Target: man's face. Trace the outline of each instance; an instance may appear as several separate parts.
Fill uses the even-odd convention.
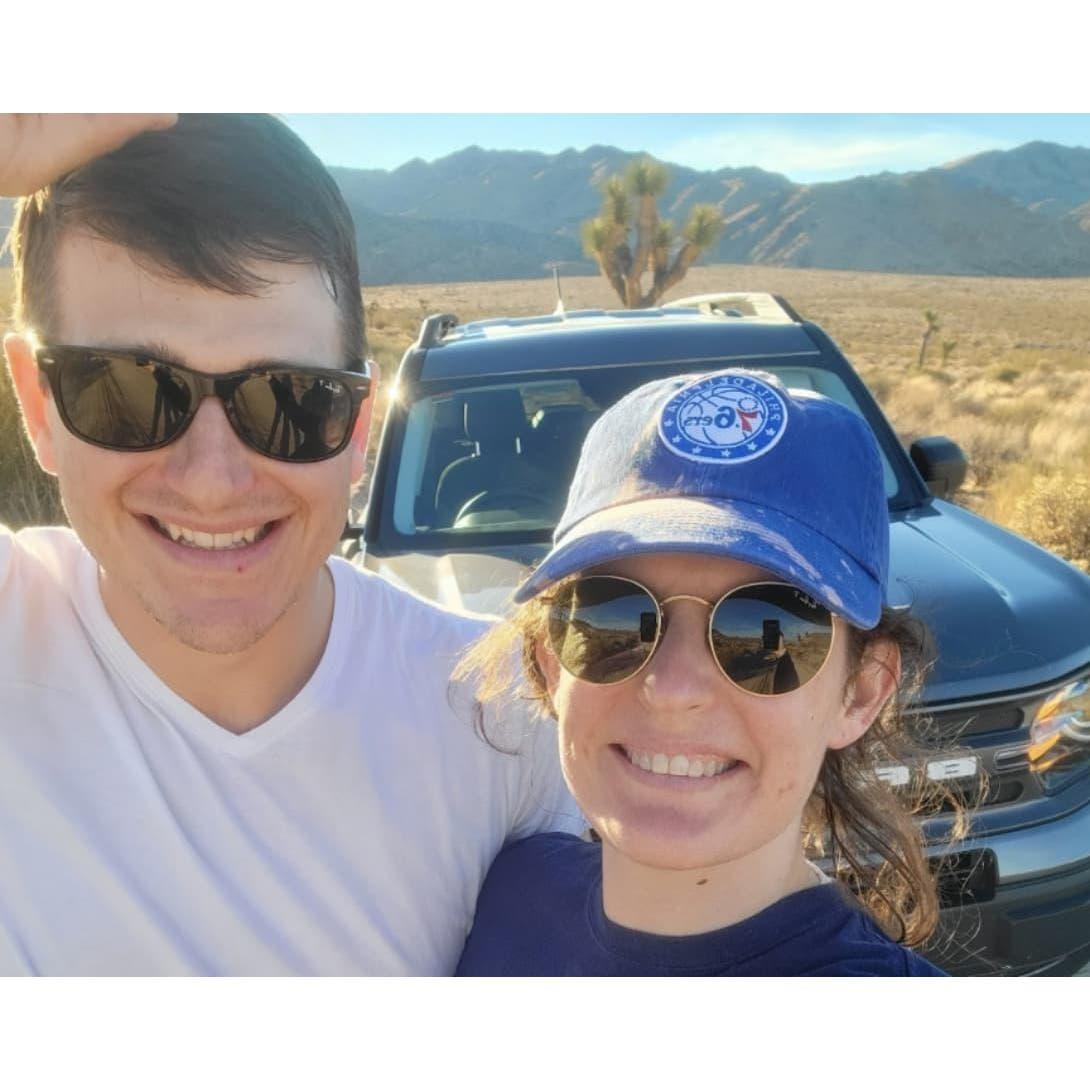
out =
[[[199,650],[227,653],[249,648],[288,614],[304,615],[317,599],[321,566],[335,546],[344,523],[350,484],[360,475],[370,402],[365,405],[349,448],[328,461],[295,466],[268,458],[245,446],[231,429],[219,400],[206,398],[183,437],[162,449],[140,453],[112,452],[87,444],[66,431],[47,393],[36,443],[44,468],[56,472],[71,525],[101,565],[103,599],[122,631],[145,623],[148,613],[179,642]],[[273,362],[340,367],[343,363],[338,309],[316,267],[262,261],[252,268],[273,283],[258,297],[228,295],[140,268],[126,249],[74,233],[61,240],[57,260],[58,323],[50,338],[52,343],[139,350],[212,374]],[[228,548],[226,535],[257,530],[254,542]],[[178,542],[165,530],[169,526],[187,531]],[[24,404],[32,431],[35,406]]]

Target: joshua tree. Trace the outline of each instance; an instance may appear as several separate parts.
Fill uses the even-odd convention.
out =
[[[719,209],[709,203],[694,206],[680,236],[675,240],[672,221],[658,219],[657,202],[667,188],[669,177],[666,167],[650,159],[641,159],[630,164],[623,177],[614,174],[601,187],[603,202],[599,216],[583,223],[583,243],[586,254],[594,259],[624,305],[631,309],[652,306],[673,286],[681,281],[696,258],[717,240],[725,224]],[[651,284],[644,290],[643,279],[649,272]],[[628,240],[635,229],[634,251]]]
[[[938,316],[935,312],[929,310],[924,312],[924,315],[927,325],[922,337],[920,352],[917,367],[921,370],[924,365],[928,343],[932,335],[942,329]]]
[[[957,345],[958,341],[949,341],[945,340],[941,342],[941,352],[943,367],[947,365],[949,359]]]

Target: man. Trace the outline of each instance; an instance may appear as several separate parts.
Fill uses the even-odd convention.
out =
[[[21,203],[12,232],[18,331],[5,339],[5,351],[30,438],[44,470],[56,474],[72,529],[0,530],[0,974],[440,974],[454,969],[487,866],[505,840],[548,828],[579,828],[555,762],[555,737],[536,723],[515,757],[499,753],[475,736],[465,700],[448,685],[450,667],[483,622],[446,612],[330,556],[343,524],[350,484],[361,475],[371,403],[354,235],[349,212],[327,172],[296,136],[270,116],[217,116],[53,123],[28,142],[10,122],[0,127],[0,180],[23,193],[147,127],[123,147],[73,170]]]

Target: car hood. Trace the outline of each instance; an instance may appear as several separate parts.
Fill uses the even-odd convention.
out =
[[[1090,663],[1090,577],[1054,555],[950,503],[936,499],[927,505],[894,514],[891,523],[891,566],[887,599],[893,607],[906,608],[927,624],[935,639],[937,655],[924,695],[927,703],[955,701],[1046,685]],[[498,615],[509,609],[512,591],[547,550],[545,544],[502,548],[483,552],[364,554],[363,565],[416,592],[456,609]]]
[[[887,597],[892,606],[909,607],[914,615],[927,623],[937,643],[937,659],[927,686],[926,700],[939,702],[1045,685],[1090,663],[1090,577],[1053,554],[953,504],[936,499],[929,504],[900,514],[891,522],[891,571]]]
[[[512,592],[525,576],[548,551],[548,545],[502,547],[486,552],[408,552],[385,555],[369,550],[362,555],[363,566],[416,593],[453,609],[501,616],[510,609]]]

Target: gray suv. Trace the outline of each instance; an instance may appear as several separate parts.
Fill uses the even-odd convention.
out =
[[[744,294],[699,297],[647,311],[590,311],[459,324],[450,314],[430,317],[402,361],[382,438],[364,524],[356,529],[359,562],[435,600],[483,612],[500,612],[521,577],[546,551],[584,435],[598,414],[630,390],[657,377],[745,365],[774,373],[788,386],[814,390],[845,404],[868,421],[882,449],[891,533],[890,605],[909,606],[933,633],[937,658],[917,710],[920,723],[958,741],[947,756],[922,768],[888,767],[879,772],[896,786],[920,775],[962,786],[974,808],[971,833],[940,868],[944,924],[926,954],[955,974],[1068,974],[1090,959],[1090,578],[1063,560],[945,500],[967,472],[961,449],[944,436],[918,440],[907,452],[855,371],[829,337],[777,296]],[[937,843],[945,829],[941,817],[924,830]]]

